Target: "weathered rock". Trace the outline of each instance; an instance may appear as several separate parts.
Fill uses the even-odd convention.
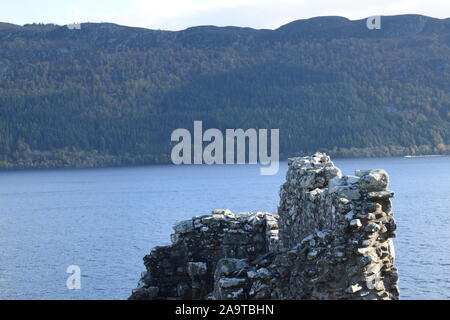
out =
[[[360,177],[359,181],[359,185],[362,189],[370,191],[380,191],[384,190],[388,187],[389,183],[389,177],[385,170],[381,169],[376,169],[372,170],[358,170],[355,172],[356,176]]]
[[[176,234],[182,234],[191,232],[194,230],[194,226],[192,220],[185,220],[187,221],[182,221],[176,224],[173,228]]]
[[[207,266],[205,262],[188,262],[187,265],[187,272],[191,277],[202,276],[206,274],[207,272]]]
[[[390,202],[393,192],[388,190],[389,178],[386,172],[382,169],[357,171],[355,176],[344,176],[325,154],[317,153],[310,157],[294,158],[288,160],[289,166],[285,181],[280,190],[280,202],[277,214],[258,212],[233,214],[229,209],[215,209],[211,215],[198,216],[175,225],[171,246],[156,247],[143,259],[148,272],[143,273],[137,289],[133,290],[131,299],[399,299],[398,272],[394,266],[395,254],[392,239],[395,235],[396,226]]]

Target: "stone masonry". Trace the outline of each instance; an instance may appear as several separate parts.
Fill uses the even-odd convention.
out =
[[[200,216],[181,222],[174,226],[174,233],[171,237],[172,245],[154,248],[144,259],[146,270],[142,275],[137,288],[132,291],[131,299],[399,299],[397,270],[394,266],[395,255],[392,239],[395,235],[396,226],[390,200],[393,195],[387,188],[389,184],[388,174],[383,169],[355,171],[355,176],[344,176],[327,155],[317,152],[314,156],[289,159],[286,180],[280,190],[280,202],[277,214],[263,212],[234,214],[228,210],[214,210],[211,215]]]

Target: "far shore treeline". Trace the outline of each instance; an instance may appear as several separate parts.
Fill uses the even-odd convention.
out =
[[[420,16],[402,16],[382,17],[381,30],[368,30],[365,20],[353,21],[337,17],[316,18],[296,21],[274,30],[256,30],[248,28],[204,26],[175,32],[126,27],[110,24],[82,24],[79,30],[55,25],[33,24],[22,26],[0,23],[0,169],[134,165],[170,162],[171,132],[178,128],[191,129],[194,120],[202,120],[205,127],[222,130],[235,128],[280,129],[280,159],[322,151],[336,157],[368,157],[450,153],[450,19],[441,20]]]

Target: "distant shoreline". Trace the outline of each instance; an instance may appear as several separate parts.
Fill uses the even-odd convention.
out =
[[[441,157],[446,155],[444,154],[438,154],[436,155],[406,155],[403,157],[408,158],[418,158],[435,157]]]
[[[78,163],[72,166],[65,164],[58,166],[51,166],[49,162],[46,166],[38,166],[37,164],[33,166],[20,166],[11,164],[11,166],[6,167],[0,166],[0,172],[25,171],[45,170],[82,169],[118,168],[133,167],[160,166],[175,165],[169,161],[141,163],[118,163],[119,158],[113,158],[117,161],[111,161],[111,163],[104,161],[100,163],[90,162],[87,164]],[[336,155],[332,158],[336,159],[365,159],[388,158],[425,158],[446,157],[450,157],[450,153],[443,153],[441,154],[428,154],[410,155],[406,154],[402,155],[382,155],[366,156],[356,155],[352,156],[348,155],[341,155],[343,156]],[[290,158],[298,157],[303,155],[294,155],[290,157],[280,157],[280,162],[286,162]],[[247,163],[243,165],[251,165]],[[207,165],[206,163],[201,165]]]

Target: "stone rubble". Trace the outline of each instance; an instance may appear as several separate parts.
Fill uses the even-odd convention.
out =
[[[395,256],[393,242],[396,228],[390,199],[395,194],[388,190],[389,176],[384,170],[357,170],[354,176],[344,176],[326,154],[317,153],[312,156],[289,159],[286,181],[280,188],[280,202],[277,214],[264,212],[235,214],[226,209],[214,210],[211,215],[198,216],[175,225],[171,246],[156,247],[143,259],[146,269],[130,299],[328,299],[399,299],[398,271],[394,265]]]

